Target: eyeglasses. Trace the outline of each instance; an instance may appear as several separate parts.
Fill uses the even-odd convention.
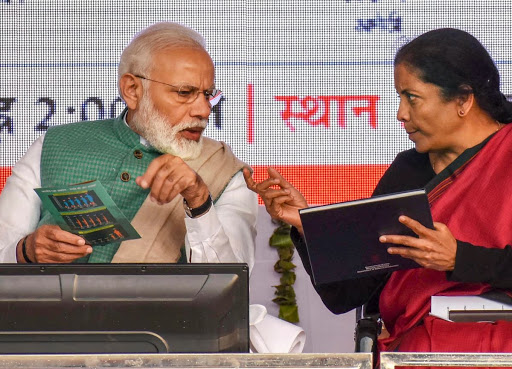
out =
[[[163,82],[155,80],[139,75],[135,75],[135,77],[162,84],[171,87],[176,94],[177,97],[176,100],[181,103],[188,104],[193,103],[198,97],[201,93],[207,98],[209,102],[212,107],[216,105],[220,100],[222,96],[222,91],[214,88],[205,90],[201,90],[195,86],[185,85],[178,86]]]

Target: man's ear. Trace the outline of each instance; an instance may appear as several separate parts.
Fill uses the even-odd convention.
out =
[[[140,102],[142,98],[143,92],[143,87],[140,79],[131,73],[127,73],[122,75],[119,81],[119,91],[128,108],[131,110],[135,110]]]

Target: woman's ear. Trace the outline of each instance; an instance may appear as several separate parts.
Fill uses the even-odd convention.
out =
[[[127,106],[131,110],[135,110],[140,102],[143,94],[143,87],[141,82],[139,78],[134,75],[130,73],[127,73],[122,75],[119,81],[119,91],[123,100],[124,100]]]
[[[458,112],[459,117],[463,117],[469,113],[473,107],[474,101],[475,103],[475,98],[471,88],[470,86],[467,86],[467,92],[463,94],[460,95],[457,99],[457,104]]]

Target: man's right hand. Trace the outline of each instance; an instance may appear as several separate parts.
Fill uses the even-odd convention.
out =
[[[260,182],[255,182],[248,168],[243,168],[243,174],[248,188],[259,195],[262,199],[268,212],[272,218],[278,219],[296,227],[301,234],[303,233],[301,220],[299,214],[299,210],[308,207],[306,200],[300,192],[287,181],[284,178],[278,171],[270,167],[267,170],[268,178]]]
[[[43,225],[34,232],[28,235],[26,239],[26,253],[31,262],[36,263],[69,263],[92,252],[92,247],[86,244],[84,239],[79,236],[63,230],[59,226],[53,225]],[[18,263],[27,263],[22,252],[22,247],[23,239],[17,244],[17,257]]]

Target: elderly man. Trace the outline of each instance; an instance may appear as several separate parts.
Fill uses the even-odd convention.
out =
[[[120,56],[118,90],[128,107],[118,118],[91,122],[81,122],[53,127],[35,141],[25,155],[18,161],[0,197],[0,261],[24,263],[112,262],[247,262],[251,268],[254,261],[254,244],[257,204],[256,196],[247,190],[241,171],[244,166],[224,143],[202,137],[213,104],[220,93],[216,88],[214,65],[204,46],[204,39],[193,30],[175,23],[157,23],[137,34]],[[33,189],[38,187],[59,186],[93,180],[99,179],[119,207],[141,235],[141,239],[92,247],[81,237],[63,230],[54,224],[50,212],[40,209],[41,203]]]

